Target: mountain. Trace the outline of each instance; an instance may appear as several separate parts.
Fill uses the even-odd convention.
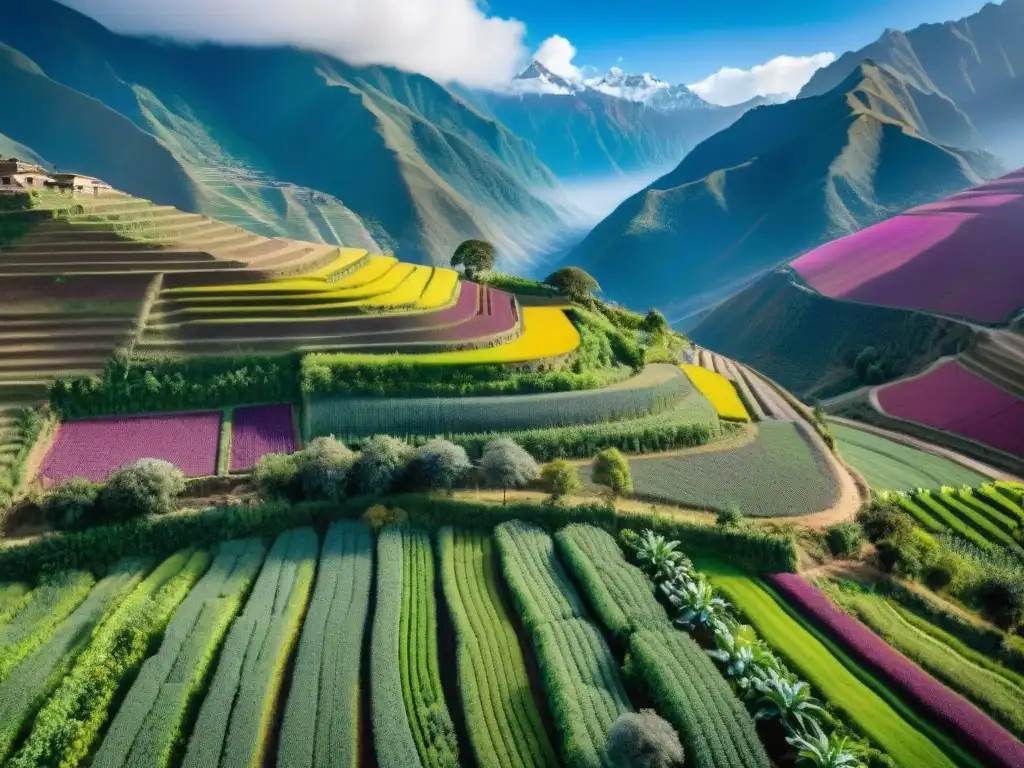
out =
[[[970,120],[945,96],[920,89],[888,67],[863,62],[837,86],[824,94],[750,110],[731,126],[701,143],[672,171],[621,204],[565,260],[593,273],[610,297],[631,306],[659,305],[673,322],[682,325],[765,272],[822,243],[919,204],[998,175],[1003,168],[993,156],[977,148],[982,143]]]
[[[694,145],[729,125],[760,101],[723,108],[706,102],[683,85],[672,86],[648,74],[630,75],[614,67],[605,77],[573,81],[555,74],[535,60],[515,78],[509,90],[495,92],[467,92],[465,98],[535,146],[540,159],[560,178],[565,179],[663,169],[675,165]]]
[[[958,21],[922,25],[908,32],[888,30],[875,42],[858,51],[846,53],[830,65],[817,71],[800,93],[800,97],[818,96],[832,89],[867,58],[890,68],[921,91],[942,95],[952,101],[971,121],[990,148],[1013,166],[1024,163],[1024,133],[1020,130],[1024,120],[1024,0],[1006,0],[1000,5],[989,3],[976,13]]]
[[[0,134],[63,169],[99,176],[128,192],[239,224],[261,233],[396,251],[406,260],[444,262],[459,241],[471,237],[490,238],[509,261],[522,263],[558,233],[557,182],[527,142],[431,79],[384,67],[353,67],[331,57],[295,49],[190,46],[114,34],[88,18],[50,0],[5,0],[0,76],[5,92],[17,95],[0,106]]]

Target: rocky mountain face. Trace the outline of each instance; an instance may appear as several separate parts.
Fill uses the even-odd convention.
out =
[[[920,88],[891,69],[868,62],[857,67],[836,87],[820,95],[751,110],[731,126],[701,143],[672,171],[618,206],[566,259],[594,274],[610,297],[632,306],[660,305],[671,321],[685,327],[704,311],[768,271],[811,248],[909,208],[997,175],[1003,168],[994,156],[980,149],[981,139],[969,119],[948,98]]]

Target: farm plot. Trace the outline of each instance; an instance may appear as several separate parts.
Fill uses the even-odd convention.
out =
[[[715,372],[699,366],[685,364],[681,366],[688,377],[699,390],[712,404],[721,418],[735,421],[748,422],[750,418],[732,382]]]
[[[1024,711],[1019,704],[1024,698],[1024,679],[1005,669],[997,671],[998,665],[990,661],[984,666],[976,663],[977,653],[968,658],[949,645],[923,631],[910,622],[883,596],[867,592],[857,592],[828,585],[824,589],[832,599],[867,625],[893,648],[905,655],[951,688],[967,698],[1019,737],[1024,736]]]
[[[615,660],[599,629],[587,620],[584,604],[558,560],[552,539],[542,529],[513,520],[495,528],[495,543],[501,555],[502,571],[523,622],[531,634],[545,690],[560,738],[564,764],[585,768],[603,766],[603,754],[610,728],[620,714],[633,710],[621,682]]]
[[[973,705],[944,686],[892,648],[862,624],[839,609],[818,589],[796,574],[775,574],[768,579],[785,599],[821,626],[845,648],[854,658],[879,675],[884,684],[925,713],[960,744],[987,764],[1010,768],[1024,764],[1024,745]]]
[[[149,565],[147,561],[136,558],[126,558],[112,567],[109,573],[97,582],[83,602],[59,625],[46,643],[15,667],[0,686],[0,764],[9,756],[20,733],[54,688],[86,644],[91,633],[102,621],[143,578]]]
[[[747,516],[772,517],[805,515],[830,508],[839,498],[838,481],[830,466],[806,433],[802,425],[790,422],[765,422],[758,425],[756,438],[752,443],[730,450],[687,453],[629,459],[635,496],[700,509],[721,510],[736,506]],[[589,481],[590,467],[581,469],[581,480]]]
[[[354,768],[359,762],[359,683],[364,631],[369,606],[373,561],[373,539],[365,526],[356,522],[337,522],[331,526],[325,538],[316,585],[303,628],[280,736],[277,763],[280,768]]]
[[[895,382],[877,389],[877,399],[884,413],[900,419],[951,432],[1018,456],[1024,456],[1024,402],[967,370],[954,360],[949,360],[918,377]]]
[[[182,602],[167,625],[159,650],[143,664],[139,674],[121,705],[92,763],[93,768],[116,768],[120,766],[143,766],[161,768],[170,764],[173,752],[181,735],[186,714],[200,695],[217,650],[256,576],[265,555],[265,546],[258,538],[221,543],[210,567]]]
[[[32,595],[30,587],[22,582],[0,583],[0,629],[32,600]]]
[[[442,588],[455,625],[459,688],[467,722],[468,735],[478,766],[538,767],[557,766],[558,760],[543,724],[541,713],[532,695],[523,652],[510,616],[499,591],[497,560],[490,535],[444,527],[439,534]]]
[[[242,407],[236,408],[233,413],[231,431],[231,449],[230,472],[238,472],[250,469],[267,453],[293,453],[296,447],[291,404]]]
[[[1024,173],[1019,171],[990,184],[951,197],[942,202],[919,207],[813,250],[792,263],[792,267],[816,290],[834,298],[900,308],[924,310],[968,318],[981,323],[1000,323],[1024,304],[1024,262],[1015,256],[1024,248],[1024,236],[1019,225],[1024,208]],[[972,278],[963,280],[966,269]]]
[[[858,429],[831,422],[830,427],[837,440],[841,454],[865,479],[871,487],[877,490],[887,489],[908,491],[918,488],[938,488],[944,485],[977,485],[985,481],[984,477],[950,460]]]
[[[958,764],[940,749],[926,732],[935,730],[927,726],[923,730],[918,719],[901,703],[883,694],[885,688],[876,680],[868,684],[871,676],[835,649],[822,642],[800,621],[784,609],[762,582],[740,570],[723,562],[696,558],[695,564],[745,617],[759,634],[781,658],[858,730],[894,759],[900,768],[918,768],[922,766],[950,768]]]
[[[188,476],[215,475],[216,471],[221,412],[215,411],[186,413],[102,418],[65,422],[59,426],[56,438],[42,465],[40,476],[46,480],[58,483],[73,477],[84,477],[93,481],[102,481],[114,470],[143,458],[164,459],[176,465]]]
[[[313,396],[305,408],[307,437],[334,435],[350,443],[376,434],[388,434],[405,437],[480,432],[505,432],[607,422],[663,412],[678,404],[694,390],[689,382],[673,365],[650,365],[639,375],[602,389],[526,395],[450,398],[354,398],[335,396]]]
[[[76,766],[83,762],[93,750],[110,715],[110,710],[126,677],[130,676],[144,660],[151,642],[164,630],[171,615],[209,565],[211,558],[207,551],[188,549],[180,551],[164,561],[125,598],[110,618],[101,624],[84,650],[35,718],[29,737],[7,764],[12,768],[26,768],[44,765]]]
[[[935,532],[950,531],[970,541],[981,549],[1004,547],[1020,552],[1020,546],[1012,535],[1017,529],[1016,522],[984,502],[984,496],[971,489],[957,490],[947,486],[935,492],[922,489],[911,495],[900,497],[900,504],[926,528]]]
[[[183,764],[189,768],[253,765],[266,760],[274,711],[288,657],[297,638],[316,568],[318,545],[317,534],[310,528],[299,528],[280,535],[269,552],[245,607],[228,632],[212,682],[198,714],[198,722],[203,724],[191,734]]]
[[[688,761],[701,768],[769,768],[769,759],[757,736],[753,720],[705,652],[687,635],[674,629],[654,594],[654,585],[640,570],[626,562],[614,537],[606,531],[586,525],[570,525],[555,534],[558,547],[570,570],[607,629],[628,644],[636,670],[649,688],[659,709],[678,731],[686,748]]]

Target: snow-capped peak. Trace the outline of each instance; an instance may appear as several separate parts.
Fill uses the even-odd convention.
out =
[[[512,85],[515,92],[522,93],[552,94],[565,95],[582,92],[587,87],[581,83],[574,82],[553,73],[539,61],[534,60],[526,69],[514,78]]]

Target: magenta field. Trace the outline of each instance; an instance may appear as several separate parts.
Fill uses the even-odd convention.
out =
[[[296,449],[291,406],[286,404],[235,408],[232,424],[230,472],[250,470],[267,453],[292,453]]]
[[[986,323],[999,324],[1024,305],[1024,225],[1024,169],[993,182],[911,210],[856,233],[817,248],[792,262],[793,269],[814,289],[830,297],[901,308],[927,310]]]
[[[884,683],[902,697],[925,713],[986,765],[1012,767],[1024,765],[1024,744],[964,698],[947,688],[907,658],[893,649],[866,626],[838,608],[818,589],[796,574],[774,574],[767,579],[789,603],[822,627],[859,661],[881,677]]]
[[[898,418],[949,431],[1013,454],[1024,456],[1024,402],[965,369],[954,361],[946,361],[923,376],[881,387],[877,391],[878,401],[884,412]]]
[[[61,482],[73,477],[84,477],[93,481],[103,481],[113,470],[142,458],[155,458],[167,460],[179,467],[188,476],[216,475],[221,415],[220,411],[122,417],[111,417],[67,422],[60,425],[56,438],[41,467],[40,477],[53,482]]]

